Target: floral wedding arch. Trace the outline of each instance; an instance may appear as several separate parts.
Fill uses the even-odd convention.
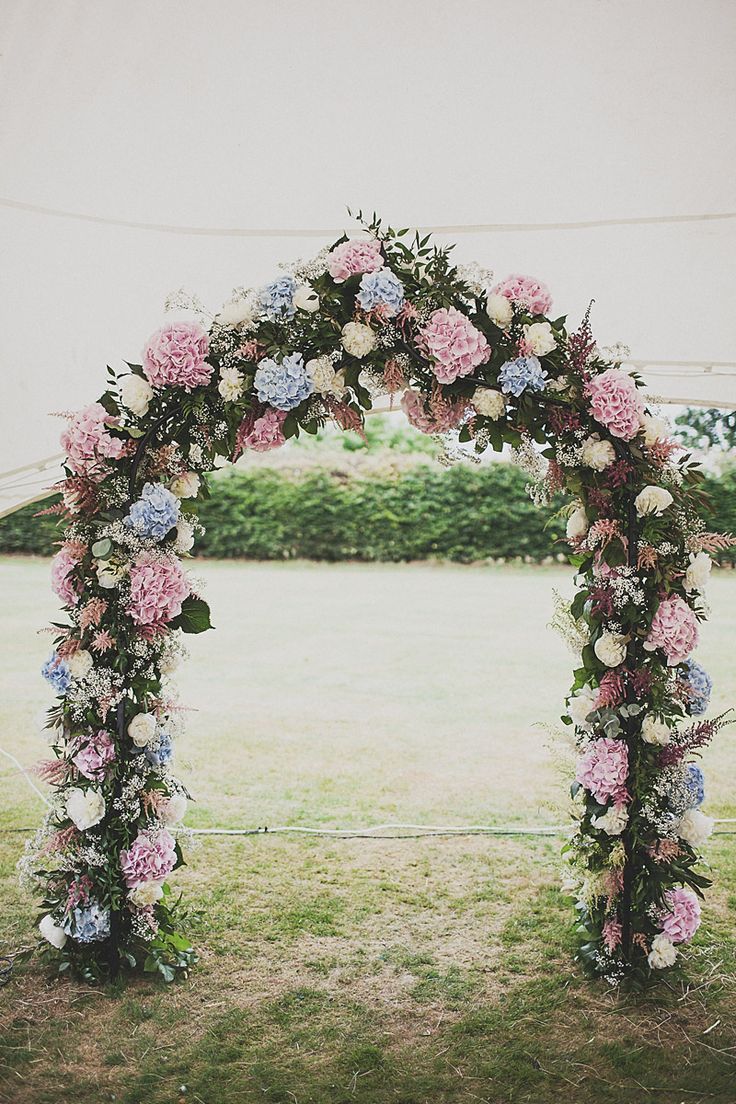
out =
[[[239,292],[207,326],[190,321],[167,324],[149,339],[139,364],[121,376],[112,371],[102,399],[72,416],[62,437],[67,459],[59,511],[69,523],[52,569],[54,588],[67,613],[43,672],[59,698],[50,713],[53,755],[39,769],[55,789],[51,809],[22,864],[43,893],[41,933],[58,952],[59,967],[90,978],[113,977],[122,969],[159,970],[168,980],[195,961],[167,878],[183,861],[176,835],[189,795],[170,770],[179,710],[168,680],[182,651],[181,637],[209,628],[209,610],[181,565],[197,534],[196,503],[216,462],[278,447],[301,432],[313,433],[328,420],[358,432],[375,393],[397,395],[410,424],[429,434],[456,432],[478,450],[536,446],[546,465],[537,496],[569,495],[567,537],[578,588],[568,614],[581,650],[563,721],[571,727],[579,754],[564,889],[576,900],[581,960],[591,973],[640,984],[672,964],[699,924],[701,891],[710,883],[698,870],[698,850],[714,823],[702,813],[703,775],[691,759],[725,722],[700,719],[707,709],[711,679],[691,657],[706,610],[702,596],[714,552],[726,540],[706,531],[698,516],[700,472],[645,407],[639,380],[599,354],[586,320],[575,334],[551,314],[551,296],[543,283],[518,275],[496,283],[477,266],[459,270],[429,239],[386,228],[375,217],[358,239],[344,239],[260,289]]]

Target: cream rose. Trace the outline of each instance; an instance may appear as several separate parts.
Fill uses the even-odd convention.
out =
[[[642,722],[641,735],[644,742],[655,745],[664,746],[670,742],[671,738],[671,731],[668,725],[654,714],[647,714]]]
[[[659,440],[666,439],[670,434],[670,425],[664,418],[648,415],[644,415],[642,422],[644,437],[644,443],[649,448]]]
[[[496,420],[500,419],[504,414],[506,410],[506,400],[504,395],[499,391],[489,388],[477,387],[474,392],[471,400],[473,406],[479,415]]]
[[[586,685],[580,689],[569,699],[567,711],[574,724],[581,729],[588,730],[592,727],[586,719],[596,708],[596,701],[597,695],[594,689]]]
[[[243,375],[234,367],[229,367],[225,366],[220,369],[220,379],[218,385],[218,391],[222,398],[227,402],[234,402],[242,395],[243,389]]]
[[[690,562],[685,575],[685,589],[688,593],[703,592],[708,584],[712,567],[712,560],[708,554],[702,551],[696,554],[690,554]]]
[[[308,285],[302,285],[295,290],[292,299],[293,305],[298,309],[310,313],[314,313],[319,309],[320,303],[320,299],[314,289]]]
[[[251,325],[256,321],[256,295],[250,291],[245,297],[232,299],[225,303],[215,319],[219,324],[226,327],[237,327],[244,324]]]
[[[90,652],[84,649],[80,649],[67,659],[67,665],[73,678],[78,679],[83,679],[89,674],[94,665],[93,657]]]
[[[648,962],[651,968],[656,969],[661,969],[669,967],[675,963],[677,956],[677,950],[671,941],[664,934],[660,934],[654,937],[651,950],[648,956]]]
[[[677,835],[695,849],[702,847],[713,832],[714,820],[702,813],[700,809],[694,808],[688,810],[682,817],[677,828]]]
[[[153,389],[146,379],[134,374],[123,376],[120,386],[121,399],[124,406],[137,416],[143,416],[147,413],[153,394]]]
[[[170,825],[180,822],[186,814],[188,805],[188,801],[184,794],[178,792],[171,795],[168,800],[162,807],[160,811],[161,818],[165,824]]]
[[[547,322],[540,322],[524,326],[524,336],[527,347],[530,349],[531,353],[537,356],[542,356],[551,352],[555,349],[557,344],[551,325]]]
[[[307,362],[306,369],[314,386],[315,393],[324,394],[334,394],[341,397],[345,390],[343,374],[335,370],[332,360],[326,356],[320,356]]]
[[[581,454],[582,464],[596,471],[603,471],[614,462],[616,456],[614,447],[610,441],[602,440],[599,435],[593,434],[583,442]]]
[[[181,499],[196,498],[199,493],[201,485],[199,474],[189,471],[176,476],[169,482],[169,488],[174,495]]]
[[[347,353],[359,359],[363,358],[374,349],[376,341],[375,334],[369,326],[358,322],[348,322],[342,329],[342,344]]]
[[[155,736],[157,727],[157,720],[154,714],[150,713],[139,713],[130,722],[127,729],[128,734],[134,744],[138,747],[145,747],[152,741]]]
[[[177,524],[176,529],[176,539],[174,545],[175,552],[184,553],[190,551],[194,545],[195,537],[195,532],[193,524],[186,518],[182,517]]]
[[[98,584],[104,589],[114,589],[125,576],[126,570],[122,565],[118,565],[108,560],[96,561],[95,567],[98,579]]]
[[[130,890],[128,894],[129,899],[133,905],[139,908],[143,908],[151,906],[161,899],[163,895],[163,889],[161,884],[155,881],[149,881],[141,884]]]
[[[66,806],[66,814],[80,831],[84,831],[99,823],[104,817],[106,809],[104,798],[99,790],[92,788],[85,790],[75,787],[67,791]]]
[[[608,809],[605,814],[592,818],[591,824],[594,828],[602,830],[610,836],[617,836],[622,833],[628,822],[628,814],[625,805],[617,805]]]
[[[627,639],[623,634],[611,632],[605,632],[595,641],[594,651],[599,660],[607,666],[612,668],[618,666],[623,662],[626,655],[626,649]]]
[[[41,920],[38,926],[40,933],[46,941],[58,949],[62,949],[67,941],[67,935],[63,929],[55,923],[51,915],[47,914]]]
[[[486,312],[493,323],[500,329],[505,330],[510,326],[513,319],[513,308],[509,299],[505,296],[498,294],[489,294],[487,298]]]
[[[588,520],[583,506],[578,506],[570,515],[567,522],[566,531],[566,535],[568,539],[574,539],[584,537],[588,530]]]
[[[673,496],[664,488],[648,484],[635,498],[636,513],[640,517],[651,515],[659,516],[673,503]]]

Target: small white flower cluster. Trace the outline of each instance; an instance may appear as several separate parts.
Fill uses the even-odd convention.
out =
[[[330,247],[323,247],[313,258],[300,258],[292,262],[282,262],[277,265],[279,269],[291,275],[299,282],[309,282],[317,279],[327,271],[327,261],[330,251]]]
[[[397,326],[392,322],[385,322],[376,333],[376,347],[385,350],[389,350],[397,346],[401,340],[401,333]]]
[[[468,286],[473,295],[478,296],[488,292],[492,286],[494,281],[494,272],[476,262],[471,262],[457,267],[457,277]]]
[[[92,670],[83,680],[74,682],[66,698],[66,702],[75,721],[81,721],[85,719],[85,715],[87,710],[96,706],[101,699],[105,699],[109,704],[111,708],[118,703],[122,696],[119,680],[119,675],[110,667],[99,667]]]
[[[616,609],[621,611],[630,603],[639,606],[644,606],[646,599],[640,578],[633,567],[621,566],[616,569],[616,573],[607,579],[607,588],[611,591],[613,603]]]

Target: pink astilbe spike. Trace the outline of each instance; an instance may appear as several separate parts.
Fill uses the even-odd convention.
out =
[[[736,536],[729,534],[724,534],[712,532],[703,532],[689,537],[686,543],[688,551],[695,552],[704,551],[710,553],[714,553],[727,550],[736,546]]]
[[[79,615],[79,626],[82,631],[91,626],[97,626],[108,607],[108,603],[105,599],[99,598],[92,598],[81,607]]]
[[[338,400],[330,395],[323,396],[323,401],[331,417],[341,430],[351,430],[355,432],[364,440],[366,439],[363,423],[360,413],[344,402]]]
[[[91,649],[96,653],[101,654],[114,648],[117,640],[106,630],[101,630],[95,634],[94,638],[91,644]]]
[[[46,759],[37,763],[34,768],[34,773],[42,780],[53,786],[58,786],[67,781],[72,772],[72,765],[61,759]]]

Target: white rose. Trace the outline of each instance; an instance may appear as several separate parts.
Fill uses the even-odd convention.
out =
[[[676,960],[677,956],[677,950],[671,941],[663,934],[659,934],[652,940],[652,947],[648,957],[648,964],[654,969],[662,969],[672,966]]]
[[[153,881],[148,881],[130,890],[128,896],[131,903],[137,907],[142,908],[155,904],[163,895],[163,889],[160,883]]]
[[[193,524],[186,518],[182,517],[177,524],[176,529],[176,538],[174,544],[174,550],[179,553],[189,552],[194,545],[195,537],[195,532]]]
[[[304,285],[297,288],[293,295],[292,301],[294,306],[300,310],[311,313],[315,312],[319,309],[320,303],[319,297],[312,287],[308,285]]]
[[[62,949],[67,941],[67,935],[63,929],[55,923],[50,914],[43,917],[38,926],[41,934],[48,942],[58,949]]]
[[[234,367],[225,367],[220,368],[220,380],[218,384],[218,392],[225,401],[232,402],[236,401],[241,396],[243,389],[243,375]]]
[[[596,709],[596,690],[586,685],[570,698],[567,709],[568,714],[576,726],[587,731],[592,727],[587,721],[588,715]]]
[[[531,348],[531,352],[537,356],[542,356],[547,354],[554,350],[557,343],[551,325],[547,322],[540,322],[524,326],[524,335],[527,345]]]
[[[172,825],[181,821],[186,814],[188,803],[187,799],[184,794],[178,792],[171,795],[168,800],[163,806],[161,810],[161,818],[165,824]]]
[[[583,538],[588,530],[588,520],[583,506],[578,506],[570,515],[567,522],[566,533],[568,539]]]
[[[611,632],[604,632],[596,641],[594,645],[595,654],[602,663],[611,668],[619,666],[623,661],[626,655],[626,638],[623,634]]]
[[[121,399],[124,406],[137,416],[143,416],[147,413],[150,402],[153,396],[153,389],[146,379],[134,374],[123,376],[120,386]]]
[[[635,507],[639,517],[650,515],[660,516],[673,502],[673,496],[665,488],[648,485],[635,497]]]
[[[334,365],[330,358],[326,356],[320,356],[307,362],[306,369],[313,383],[315,392],[322,394],[332,393],[341,397],[345,389],[343,375],[335,370]]]
[[[664,418],[644,415],[642,422],[644,437],[644,442],[647,447],[651,447],[656,441],[667,438],[670,433],[670,425]]]
[[[506,410],[506,400],[504,395],[499,391],[490,388],[478,387],[474,392],[471,400],[474,407],[478,414],[496,420],[500,419],[504,414]]]
[[[66,808],[66,814],[81,832],[101,822],[105,814],[105,801],[100,791],[93,788],[85,790],[75,787],[67,791]]]
[[[608,809],[605,814],[592,818],[591,824],[594,828],[602,830],[610,836],[617,836],[621,834],[628,822],[628,814],[625,805],[617,805]]]
[[[138,747],[145,747],[152,741],[155,736],[157,727],[157,720],[154,714],[150,713],[139,713],[130,722],[127,729],[128,734],[133,742]]]
[[[348,322],[342,329],[342,345],[349,354],[359,359],[363,358],[374,348],[376,341],[375,334],[369,326],[358,322]]]
[[[643,740],[647,743],[662,746],[667,745],[671,739],[671,731],[668,725],[654,714],[647,714],[642,722],[641,735]]]
[[[199,475],[192,471],[188,471],[177,476],[172,479],[169,484],[169,488],[174,495],[181,499],[192,498],[196,498],[199,493],[201,485],[201,481]]]
[[[96,571],[98,579],[98,584],[104,589],[114,589],[124,577],[126,573],[126,569],[121,565],[117,565],[108,560],[96,561]]]
[[[712,566],[712,561],[710,557],[707,553],[701,551],[696,554],[690,554],[690,562],[685,575],[685,590],[690,593],[697,592],[702,593],[705,589],[709,580]]]
[[[505,296],[498,294],[489,294],[487,298],[486,312],[493,323],[499,328],[503,330],[507,329],[510,325],[513,319],[513,308],[509,299]]]
[[[714,820],[702,813],[700,809],[694,808],[687,811],[682,817],[677,828],[677,835],[695,849],[702,847],[713,832]]]
[[[92,669],[94,664],[93,658],[90,652],[84,649],[80,649],[67,659],[67,665],[73,678],[78,679],[82,679],[88,675]]]
[[[602,440],[598,434],[590,435],[582,444],[582,464],[596,471],[603,471],[614,462],[616,455],[614,447],[610,441]]]
[[[232,299],[225,303],[216,317],[216,321],[222,326],[231,327],[237,327],[243,324],[252,325],[256,318],[256,295],[250,291],[245,297]]]

